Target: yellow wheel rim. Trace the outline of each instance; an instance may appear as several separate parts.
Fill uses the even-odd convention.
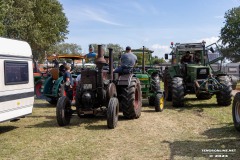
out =
[[[164,107],[164,98],[163,95],[160,99],[160,105],[159,103],[160,107],[161,111]]]

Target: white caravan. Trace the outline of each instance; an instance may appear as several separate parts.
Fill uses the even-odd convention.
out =
[[[34,100],[34,86],[33,77],[32,58],[32,54],[31,49],[28,43],[26,42],[15,40],[0,37],[0,74],[1,72],[0,81],[0,122],[11,120],[16,120],[27,115],[32,113],[33,106]]]

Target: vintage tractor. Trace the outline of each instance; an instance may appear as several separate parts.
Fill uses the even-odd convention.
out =
[[[236,129],[236,130],[240,132],[240,92],[236,93],[236,94],[233,101],[232,110],[232,114],[234,125]]]
[[[48,76],[48,72],[40,70],[39,66],[37,62],[33,60],[33,68],[34,84],[34,91],[36,98],[41,99],[45,98],[44,97],[41,90],[42,90],[42,86],[44,81]]]
[[[98,45],[98,55],[95,62],[97,67],[96,69],[87,68],[81,71],[81,79],[76,89],[76,96],[75,101],[76,111],[79,116],[88,114],[95,115],[101,113],[107,113],[107,126],[111,129],[116,127],[118,121],[118,117],[119,109],[123,111],[123,115],[128,118],[138,118],[141,113],[141,89],[139,81],[133,74],[128,74],[120,75],[116,73],[113,77],[113,58],[112,49],[109,49],[109,56],[110,60],[109,65],[109,70],[104,70],[103,68],[106,64],[103,54],[103,50],[101,45]],[[69,124],[71,117],[74,112],[71,106],[70,100],[65,96],[63,96],[58,100],[56,113],[57,115],[57,121],[60,126],[64,126]]]
[[[57,104],[58,98],[64,95],[65,95],[65,93],[63,87],[63,73],[61,73],[60,67],[58,68],[53,68],[49,71],[51,76],[49,77],[44,81],[43,94],[48,102],[55,105]],[[75,62],[76,60],[80,60],[80,61],[84,59],[84,56],[78,55],[72,55],[68,54],[66,55],[52,56],[48,57],[48,60],[52,60],[56,58],[59,59],[69,60],[69,58],[72,62],[72,74],[73,78],[76,78],[79,73],[77,72],[75,72],[74,65],[75,67]]]
[[[160,68],[153,67],[152,62],[152,55],[153,51],[146,49],[143,45],[143,49],[134,49],[131,51],[135,54],[142,54],[142,64],[141,68],[137,68],[137,67],[134,68],[134,72],[136,76],[140,81],[141,83],[142,97],[144,98],[148,98],[149,104],[150,106],[154,106],[156,112],[160,112],[163,111],[165,102],[164,99],[164,93],[160,88],[160,84],[161,72]],[[147,56],[150,63],[148,67],[146,69],[145,63],[145,59]]]
[[[221,64],[223,59],[216,43],[205,47],[205,43],[204,41],[201,43],[187,43],[183,44],[177,43],[174,47],[171,43],[172,53],[171,51],[172,59],[171,61],[172,65],[165,70],[164,75],[164,88],[166,96],[166,100],[171,101],[174,107],[184,107],[184,96],[187,94],[195,93],[197,98],[200,100],[207,99],[211,99],[212,95],[216,94],[217,104],[221,106],[227,106],[231,104],[232,83],[237,83],[232,81],[231,80],[228,75],[221,72],[221,68],[216,71],[210,66],[213,64]],[[185,63],[181,61],[182,58],[188,50],[191,54],[191,63]],[[165,54],[165,59],[168,59],[168,54]]]

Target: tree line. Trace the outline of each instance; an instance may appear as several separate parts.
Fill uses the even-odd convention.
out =
[[[0,0],[0,36],[10,38],[22,40],[27,41],[30,45],[32,49],[33,56],[35,60],[41,61],[45,58],[45,53],[51,53],[56,52],[60,54],[68,53],[82,54],[82,49],[80,45],[72,43],[63,43],[67,36],[68,32],[68,26],[69,22],[65,14],[61,5],[58,0]],[[234,62],[239,62],[240,60],[240,17],[240,6],[228,10],[225,14],[225,25],[221,29],[219,41],[221,42],[221,49],[225,57],[232,60]],[[118,44],[105,44],[106,52],[108,52],[107,48],[111,47],[115,50],[114,58],[116,61],[119,57],[119,53],[124,49]],[[155,56],[156,57],[152,57],[154,64],[158,64],[164,62],[163,58],[161,59]],[[93,44],[95,45],[95,52],[97,49],[97,44]],[[143,58],[140,55],[139,59]],[[145,58],[146,62],[148,58]],[[138,61],[141,63],[141,60]]]

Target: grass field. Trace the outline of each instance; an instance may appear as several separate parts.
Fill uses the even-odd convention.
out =
[[[55,112],[55,107],[42,100],[35,100],[33,114],[16,122],[6,122],[0,124],[0,159],[94,159],[134,159],[138,160],[143,159],[209,159],[209,154],[202,154],[202,149],[236,149],[236,152],[232,154],[220,154],[223,155],[228,155],[228,159],[239,159],[240,155],[240,133],[236,132],[232,123],[231,106],[225,107],[217,106],[215,97],[210,100],[202,101],[196,100],[195,96],[186,96],[186,106],[183,108],[175,108],[171,107],[171,103],[168,102],[164,111],[159,113],[155,112],[153,107],[148,107],[147,101],[144,102],[141,118],[133,120],[125,120],[121,114],[118,125],[113,131],[106,128],[106,117],[79,118],[77,115],[72,118],[69,126],[65,127],[59,127],[56,121]]]

